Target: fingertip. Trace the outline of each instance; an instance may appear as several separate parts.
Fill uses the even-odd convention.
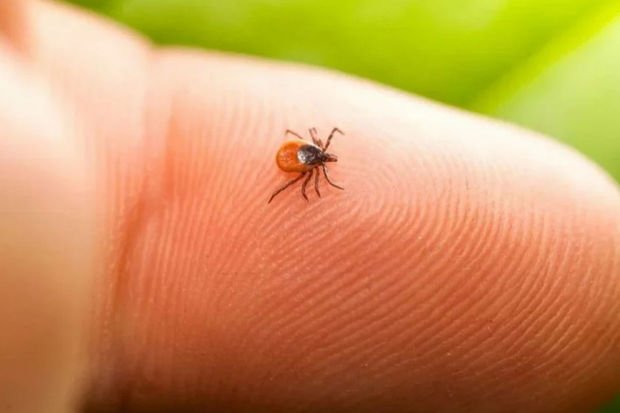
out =
[[[249,347],[240,350],[250,365],[257,361],[244,351],[252,345],[270,360],[280,360],[291,369],[258,363],[284,380],[261,389],[284,388],[296,369],[311,369],[316,375],[302,382],[331,396],[330,389],[346,388],[350,399],[339,402],[352,407],[356,402],[379,408],[397,398],[393,410],[465,411],[467,405],[484,412],[488,402],[504,410],[543,411],[591,408],[618,388],[617,378],[611,367],[620,361],[616,345],[620,321],[618,318],[618,190],[598,168],[552,139],[364,83],[290,66],[253,66],[245,61],[244,70],[236,59],[211,57],[205,60],[218,82],[204,87],[216,101],[222,97],[213,91],[257,77],[267,92],[252,99],[228,95],[231,106],[216,108],[222,119],[251,119],[249,130],[236,130],[226,141],[232,148],[245,142],[256,142],[253,150],[266,152],[277,146],[277,125],[305,128],[304,124],[345,125],[348,138],[334,144],[341,161],[333,171],[348,191],[335,191],[298,211],[299,194],[292,191],[279,199],[279,208],[255,210],[252,196],[246,196],[240,209],[247,212],[243,235],[227,239],[245,253],[236,256],[235,269],[265,268],[264,285],[254,285],[254,293],[264,288],[279,298],[269,302],[253,303],[263,318],[259,322],[254,313],[245,315],[260,325],[260,340],[251,333],[245,336]],[[247,176],[251,170],[273,171],[247,187],[244,182],[230,182],[241,193],[266,190],[280,174],[273,165],[257,155],[244,164],[235,161],[219,163],[223,176]],[[260,254],[243,248],[240,238],[260,239]],[[367,385],[383,391],[370,397],[351,377],[363,377]],[[364,366],[371,366],[381,380],[366,376]],[[228,122],[217,126],[221,130],[234,130]],[[295,279],[295,289],[280,281]],[[310,405],[319,402],[310,395],[305,400]],[[603,333],[596,325],[613,325]],[[283,102],[301,102],[291,109]],[[448,388],[454,397],[441,397]],[[282,350],[275,354],[266,345]],[[199,58],[189,66],[200,67]]]

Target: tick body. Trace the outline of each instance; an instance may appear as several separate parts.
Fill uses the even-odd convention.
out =
[[[314,187],[317,194],[320,198],[319,183],[319,175],[322,172],[327,182],[332,186],[341,190],[345,189],[331,181],[328,174],[326,163],[331,162],[337,162],[337,156],[326,152],[335,133],[343,134],[343,132],[337,128],[333,129],[324,145],[317,135],[316,129],[312,127],[309,131],[312,142],[306,140],[296,133],[290,130],[286,131],[285,135],[293,135],[295,138],[285,141],[279,149],[276,155],[276,163],[281,170],[288,172],[296,172],[300,174],[294,179],[288,182],[273,193],[269,199],[268,203],[272,201],[274,197],[295,183],[305,177],[305,179],[301,187],[301,194],[307,201],[306,187],[314,175]]]

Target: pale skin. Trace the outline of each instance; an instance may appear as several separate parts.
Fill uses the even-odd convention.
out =
[[[3,328],[0,364],[0,405],[16,412],[70,412],[77,399],[91,411],[176,411],[260,411],[407,412],[411,411],[490,412],[585,411],[611,397],[620,387],[620,197],[616,184],[578,154],[536,134],[461,112],[340,75],[304,67],[200,51],[155,49],[134,33],[87,14],[50,3],[1,0],[0,13],[0,324]],[[287,176],[273,164],[284,129],[303,130],[311,124],[325,132],[336,124],[348,133],[330,145],[340,162],[329,172],[347,191],[324,187],[320,199],[309,204],[295,191],[279,194],[278,203],[267,205],[265,199]]]

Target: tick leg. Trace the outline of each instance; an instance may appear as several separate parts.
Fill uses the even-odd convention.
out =
[[[327,181],[330,185],[339,189],[344,190],[344,188],[338,185],[337,185],[331,181],[328,175],[326,166],[323,163],[322,167],[324,175]]]
[[[310,128],[309,131],[311,137],[315,145],[322,149],[322,141],[317,137],[318,133],[317,134],[317,129],[313,127],[314,128]]]
[[[309,171],[309,172],[301,187],[301,191],[302,195],[306,200],[307,201],[309,201],[305,191],[306,191],[306,187],[308,183],[312,177],[314,170],[313,169]]]
[[[318,197],[322,197],[321,196],[319,189],[319,176],[320,174],[318,170],[316,172],[314,186],[316,194],[317,192]]]
[[[336,132],[338,132],[343,135],[344,135],[344,132],[343,132],[338,128],[337,127],[333,129],[328,138],[326,143],[325,147],[322,147],[323,151],[327,150],[333,137]]]
[[[296,178],[288,182],[280,188],[273,193],[269,199],[268,204],[272,201],[274,197],[283,191],[290,186],[297,182],[305,176],[306,174],[307,173],[303,172]]]
[[[309,133],[312,139],[315,144],[317,143],[316,128],[310,128],[309,131]]]
[[[285,133],[285,136],[289,134],[291,134],[303,140],[305,140],[304,138],[295,132],[289,129],[287,129]]]

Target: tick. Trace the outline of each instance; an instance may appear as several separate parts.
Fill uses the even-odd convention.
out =
[[[272,201],[274,197],[289,187],[305,177],[301,187],[301,194],[308,202],[308,197],[306,193],[306,187],[314,175],[314,190],[320,198],[319,183],[320,167],[327,182],[332,186],[339,189],[344,190],[344,188],[332,182],[327,171],[326,163],[331,162],[337,162],[337,156],[326,152],[335,133],[345,134],[340,129],[334,128],[331,132],[325,144],[317,137],[317,131],[315,127],[308,130],[313,143],[307,141],[297,133],[287,129],[284,136],[292,135],[297,138],[286,140],[280,147],[276,155],[276,162],[279,168],[286,172],[298,172],[299,176],[288,182],[273,193],[269,199],[268,204]]]

